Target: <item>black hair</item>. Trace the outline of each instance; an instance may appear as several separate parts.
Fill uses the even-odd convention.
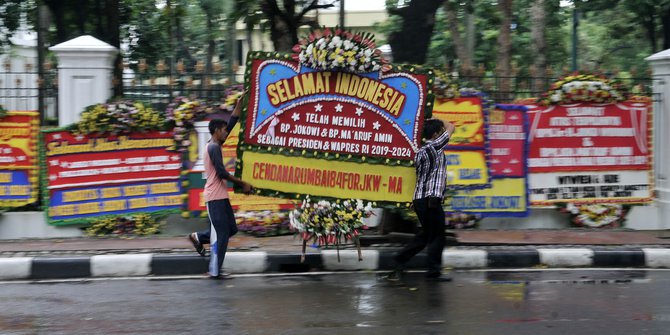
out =
[[[434,134],[439,132],[440,131],[445,127],[443,121],[439,119],[432,118],[430,119],[425,120],[424,124],[423,133],[423,138],[427,139],[431,139],[434,135]]]
[[[215,119],[210,121],[208,126],[210,133],[210,135],[214,135],[214,134],[218,128],[219,129],[226,127],[228,124],[227,122],[221,119]]]

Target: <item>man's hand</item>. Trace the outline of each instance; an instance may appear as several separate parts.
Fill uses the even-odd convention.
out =
[[[232,114],[232,116],[236,116],[239,117],[241,112],[242,106],[242,100],[244,96],[248,93],[248,90],[245,90],[238,98],[236,105]]]
[[[452,135],[455,129],[455,125],[452,123],[447,121],[446,123],[445,121],[445,130],[451,135]]]
[[[247,195],[251,194],[253,190],[253,189],[252,185],[246,182],[243,182],[242,188],[242,192]]]

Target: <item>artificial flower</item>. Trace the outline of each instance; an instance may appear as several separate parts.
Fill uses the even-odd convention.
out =
[[[313,31],[309,36],[300,40],[293,48],[294,54],[293,59],[298,60],[301,64],[315,69],[352,72],[369,72],[381,70],[385,61],[381,56],[381,51],[377,49],[374,40],[373,35],[368,33],[354,33],[339,29],[333,31],[328,28]]]

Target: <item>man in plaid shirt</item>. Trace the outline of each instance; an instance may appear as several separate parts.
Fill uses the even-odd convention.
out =
[[[438,119],[429,119],[424,122],[423,136],[426,142],[419,150],[415,157],[416,176],[417,180],[413,200],[413,206],[421,225],[422,229],[407,246],[394,256],[397,266],[395,270],[387,275],[386,279],[390,281],[400,280],[405,264],[414,256],[427,246],[427,280],[436,281],[450,281],[451,277],[442,276],[442,252],[445,245],[445,215],[442,204],[446,187],[447,172],[446,168],[447,163],[444,151],[455,127],[452,123],[445,123]]]

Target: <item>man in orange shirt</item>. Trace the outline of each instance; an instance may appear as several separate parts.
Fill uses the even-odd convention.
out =
[[[238,232],[233,210],[229,200],[228,187],[229,181],[240,187],[244,194],[251,194],[252,186],[231,174],[226,170],[223,161],[222,146],[229,134],[239,119],[241,107],[240,98],[228,122],[221,120],[212,120],[209,124],[209,129],[212,139],[207,145],[204,161],[206,180],[204,195],[210,223],[209,231],[189,234],[189,238],[198,252],[204,257],[204,249],[203,244],[210,243],[209,277],[213,279],[224,278],[221,271],[227,249],[229,238]]]

